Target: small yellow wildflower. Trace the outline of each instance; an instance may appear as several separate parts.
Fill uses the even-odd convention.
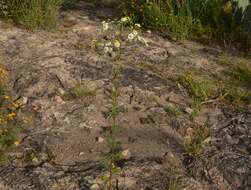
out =
[[[102,24],[104,32],[105,31],[109,29],[109,24],[107,22],[103,21]]]
[[[134,36],[137,36],[138,35],[138,31],[137,30],[133,30],[132,32]]]
[[[19,139],[14,142],[14,143],[16,146],[20,145],[21,141]]]
[[[120,43],[117,39],[114,43],[114,45],[116,48],[120,48]]]
[[[12,112],[13,113],[9,113],[8,116],[10,118],[12,118],[16,116],[16,113]]]
[[[0,74],[2,75],[6,75],[6,71],[2,68],[0,68]]]
[[[9,96],[5,95],[3,98],[7,100],[10,100],[12,98]]]

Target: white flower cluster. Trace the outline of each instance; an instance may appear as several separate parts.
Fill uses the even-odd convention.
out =
[[[140,36],[139,33],[141,26],[140,24],[133,24],[133,23],[130,17],[123,17],[118,21],[114,21],[110,22],[102,21],[100,39],[98,40],[94,40],[93,43],[95,47],[100,48],[102,49],[105,54],[107,54],[114,55],[116,51],[120,52],[121,45],[123,40],[123,44],[127,42],[140,42],[147,46],[148,46],[148,44],[147,40]],[[130,30],[130,32],[128,35],[128,30]]]
[[[102,28],[105,32],[106,31],[109,29],[109,23],[105,21],[103,21],[102,24]]]
[[[144,44],[146,46],[148,46],[148,41],[144,38],[139,35],[137,30],[133,30],[132,32],[128,34],[128,40],[130,41],[134,40],[137,41],[137,40]]]
[[[110,41],[104,44],[104,53],[112,53],[116,47],[117,50],[118,49],[119,49],[121,45],[119,41],[120,40],[115,40],[113,43],[111,42]]]

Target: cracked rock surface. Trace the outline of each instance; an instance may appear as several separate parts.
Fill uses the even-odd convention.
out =
[[[111,86],[110,78],[113,65],[106,56],[100,56],[91,51],[89,45],[97,32],[101,21],[92,11],[88,9],[88,4],[82,3],[79,9],[63,12],[60,25],[58,31],[51,33],[43,31],[29,32],[0,21],[0,49],[2,64],[9,73],[8,91],[14,96],[23,100],[25,104],[20,113],[23,117],[33,118],[21,134],[22,140],[20,146],[8,150],[7,154],[11,156],[11,162],[0,167],[0,190],[88,190],[99,181],[100,177],[106,172],[99,163],[102,153],[107,152],[107,145],[103,140],[105,130],[109,124],[105,116],[110,104],[108,93]],[[185,71],[193,70],[218,75],[225,67],[216,61],[222,53],[221,50],[205,47],[199,44],[188,42],[181,44],[170,42],[154,34],[143,33],[150,42],[150,46],[143,49],[139,47],[129,47],[122,56],[120,105],[126,110],[119,118],[119,122],[122,127],[119,137],[122,142],[122,149],[130,151],[130,157],[121,163],[124,173],[119,178],[124,189],[134,190],[166,190],[173,178],[179,178],[181,189],[192,190],[209,190],[213,189],[246,190],[251,189],[251,112],[250,108],[243,113],[223,107],[203,106],[196,121],[191,121],[188,111],[190,102],[188,94],[172,79]],[[210,142],[203,154],[195,158],[188,158],[184,146],[184,137],[180,131],[193,127],[195,122],[199,125],[207,125],[212,132]],[[67,100],[66,96],[70,91],[73,85],[82,82],[90,89],[95,89],[95,96]],[[168,105],[167,99],[184,108],[180,115],[174,117],[167,113],[164,108]],[[68,27],[66,18],[70,15],[74,18],[74,24]],[[77,47],[81,43],[81,48]]]

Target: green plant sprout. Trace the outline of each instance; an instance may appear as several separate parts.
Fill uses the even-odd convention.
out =
[[[121,20],[108,22],[104,21],[102,22],[101,29],[98,35],[92,42],[92,49],[96,52],[102,55],[108,56],[113,63],[114,63],[111,76],[111,88],[109,97],[111,101],[111,105],[108,112],[107,117],[110,124],[108,128],[106,136],[106,140],[109,150],[103,157],[102,162],[105,167],[108,171],[108,175],[104,175],[100,178],[104,184],[104,189],[110,190],[115,189],[119,189],[119,184],[117,179],[114,177],[123,170],[118,166],[118,163],[123,157],[121,149],[121,142],[118,140],[117,135],[120,131],[121,127],[118,122],[118,117],[123,111],[119,105],[120,87],[120,81],[121,69],[120,69],[122,50],[127,46],[131,44],[138,43],[148,46],[147,40],[140,35],[140,24],[133,24],[133,23],[130,17],[124,17],[120,19]]]

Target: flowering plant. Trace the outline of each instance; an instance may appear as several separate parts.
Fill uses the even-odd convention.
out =
[[[140,35],[140,31],[141,25],[139,24],[133,24],[133,23],[130,17],[124,17],[117,21],[112,21],[108,22],[104,21],[101,24],[101,28],[99,34],[96,39],[95,38],[92,42],[92,47],[99,53],[108,55],[112,57],[116,57],[120,55],[121,49],[127,45],[138,42],[145,45],[146,46],[148,46],[148,41]]]

